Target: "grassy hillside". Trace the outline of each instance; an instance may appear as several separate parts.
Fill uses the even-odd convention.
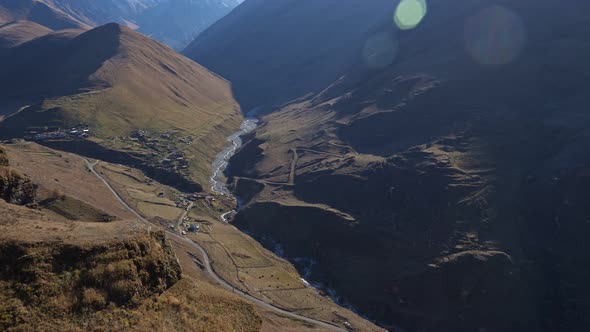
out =
[[[83,330],[141,331],[150,330],[237,331],[259,331],[262,323],[260,316],[253,306],[209,282],[191,259],[179,261],[173,245],[160,229],[137,221],[114,197],[104,184],[88,171],[84,162],[76,157],[33,144],[20,143],[0,147],[0,258],[3,268],[0,272],[0,329],[8,331],[47,330],[65,329],[74,331]],[[105,211],[116,218],[109,222],[93,220],[93,213],[87,213],[70,204],[63,204],[73,198],[96,211]],[[48,199],[52,200],[62,208],[54,209],[44,203]],[[186,256],[185,251],[177,249],[178,253]],[[78,218],[69,218],[74,212]]]
[[[2,0],[0,3],[0,24],[4,24],[12,21],[23,20],[34,22],[53,30],[80,28],[85,29],[90,27],[81,21],[65,13],[57,8],[49,1],[27,0]]]
[[[10,48],[52,32],[50,29],[36,23],[28,21],[16,21],[0,25],[0,52],[4,49]]]
[[[138,165],[181,183],[182,178],[189,179],[194,185],[186,184],[187,190],[197,191],[207,182],[211,160],[225,143],[224,137],[238,127],[241,121],[239,107],[233,99],[229,83],[167,47],[127,28],[114,24],[110,24],[81,34],[74,31],[60,31],[12,48],[2,56],[1,75],[10,78],[1,82],[3,103],[32,105],[21,112],[8,117],[0,125],[3,138],[21,137],[56,128],[87,126],[92,134],[88,143],[57,142],[58,147],[109,159],[123,156],[117,162]],[[172,170],[159,163],[169,155],[182,150],[188,168]],[[147,131],[146,140],[131,140],[129,136],[136,130]],[[161,134],[167,134],[169,138],[162,139]],[[188,143],[179,143],[182,138]],[[149,136],[152,145],[146,141]],[[121,151],[111,154],[107,151]]]
[[[4,212],[10,212],[14,219],[0,218],[0,227],[4,231],[18,229],[22,234],[11,232],[0,237],[0,259],[4,268],[0,275],[0,328],[7,331],[67,329],[65,330],[94,330],[126,331],[165,330],[222,331],[228,330],[258,331],[261,323],[260,318],[252,306],[200,280],[184,275],[181,280],[181,271],[172,248],[161,232],[149,233],[137,227],[114,227],[122,225],[102,224],[92,225],[82,224],[72,228],[59,223],[35,220],[29,216],[35,212],[18,207],[8,206],[0,200],[0,209]],[[43,230],[46,237],[30,241],[22,232],[29,231],[24,223],[35,223],[36,231]],[[63,243],[57,230],[69,232],[71,236]],[[84,239],[87,234],[92,234],[92,240]]]

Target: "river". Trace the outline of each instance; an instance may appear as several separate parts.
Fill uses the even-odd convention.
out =
[[[259,124],[259,120],[256,116],[258,109],[254,109],[246,115],[241,125],[240,129],[228,137],[227,140],[230,144],[220,153],[216,157],[212,165],[213,172],[210,178],[211,191],[217,194],[235,198],[231,191],[228,189],[224,172],[228,165],[230,160],[243,145],[242,137],[256,130]],[[318,262],[310,258],[291,258],[290,260],[299,268],[302,275],[301,281],[306,285],[317,289],[324,289],[335,302],[344,307],[366,318],[351,305],[338,296],[334,290],[324,285],[320,282],[309,282],[305,279],[311,278],[313,265]],[[285,255],[280,244],[271,240],[274,245],[274,253],[278,256],[289,260]],[[236,210],[231,210],[220,215],[220,219],[227,223],[231,215],[236,214],[239,207],[239,202]],[[253,238],[264,239],[264,237],[249,233]],[[237,202],[240,199],[236,198]]]
[[[229,197],[233,197],[233,195],[227,187],[226,180],[224,173],[229,163],[229,161],[243,144],[242,136],[253,132],[258,127],[259,121],[256,117],[258,109],[254,109],[247,114],[238,131],[227,137],[227,141],[230,143],[227,148],[217,155],[212,165],[213,172],[210,178],[211,192]],[[237,212],[233,210],[220,215],[220,217],[224,222],[228,222],[228,216]]]

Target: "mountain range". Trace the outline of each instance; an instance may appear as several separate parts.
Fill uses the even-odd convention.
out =
[[[113,23],[99,25],[87,15],[101,14],[96,2],[0,2],[0,330],[194,330],[194,331],[317,331],[318,329],[338,330],[349,326],[363,331],[382,331],[381,328],[339,305],[305,281],[290,263],[266,249],[220,217],[235,208],[237,199],[210,189],[214,160],[230,144],[225,138],[238,130],[244,117],[234,98],[230,82],[130,26]]]
[[[356,331],[407,331],[582,331],[590,329],[589,249],[586,236],[590,231],[590,147],[589,80],[590,32],[588,1],[512,0],[244,0],[83,0],[0,0],[0,140],[0,227],[0,319],[0,328],[126,329],[312,331],[323,328]],[[245,118],[256,116],[256,130],[238,139],[235,135]],[[209,184],[226,181],[232,194],[218,193]],[[219,173],[235,149],[223,176]]]
[[[95,27],[105,24],[115,22],[129,27],[164,43],[178,50],[182,49],[200,33],[216,21],[228,13],[239,4],[239,0],[117,0],[95,1],[86,0],[82,1],[64,0],[2,0],[0,4],[0,24],[16,20],[26,20],[35,22],[55,30],[67,28],[84,28]]]
[[[233,98],[228,82],[162,44],[121,25],[113,23],[90,30],[58,30],[19,44],[0,53],[0,75],[4,78],[1,83],[1,108],[8,117],[0,124],[0,135],[5,138],[30,136],[48,131],[52,128],[68,128],[88,126],[93,134],[87,146],[77,144],[61,147],[74,151],[85,150],[85,154],[141,167],[151,174],[158,174],[184,186],[186,190],[198,191],[208,182],[210,163],[217,151],[223,147],[223,138],[240,125],[239,107]],[[189,135],[194,143],[186,147],[185,156],[191,166],[186,169],[186,180],[160,162],[179,148],[165,145]],[[153,139],[160,139],[161,134],[168,134],[171,138],[156,145],[138,144],[128,136],[139,130],[147,131]],[[29,28],[19,35],[24,41],[47,31],[32,23],[18,23]]]
[[[400,325],[411,330],[494,331],[582,330],[588,327],[586,300],[590,291],[585,282],[589,259],[585,236],[588,232],[589,211],[582,197],[588,197],[590,161],[584,151],[588,149],[588,64],[585,60],[590,53],[585,1],[572,1],[556,9],[553,1],[423,1],[407,13],[403,3],[387,1],[274,1],[254,0],[248,1],[203,33],[185,50],[185,54],[232,81],[236,97],[245,109],[266,105],[262,126],[232,161],[229,172],[244,206],[233,222],[271,248],[280,243],[281,250],[305,271],[310,271],[302,256],[314,260],[311,279],[334,291],[341,300],[384,324]],[[399,23],[411,21],[416,27]]]

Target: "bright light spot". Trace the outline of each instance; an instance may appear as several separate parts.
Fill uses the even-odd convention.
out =
[[[365,44],[363,51],[363,56],[365,64],[372,69],[380,69],[392,64],[397,54],[398,48],[397,41],[393,33],[387,32],[382,32],[370,37]]]
[[[482,64],[495,65],[506,64],[512,61],[521,53],[525,46],[527,37],[525,27],[522,21],[518,15],[512,11],[506,8],[498,6],[494,6],[485,9],[480,12],[466,21],[465,28],[465,45],[466,49],[473,59]]]
[[[427,5],[425,0],[401,0],[396,9],[394,17],[394,20],[397,26],[402,30],[407,30],[415,28],[422,20],[425,16],[427,12]]]

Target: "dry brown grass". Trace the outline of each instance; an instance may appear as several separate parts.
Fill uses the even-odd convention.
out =
[[[5,48],[13,47],[33,39],[52,32],[49,28],[30,21],[16,21],[3,25],[0,21],[0,49]]]
[[[70,245],[62,242],[40,242],[3,241],[0,245],[0,260],[6,268],[1,272],[0,291],[1,296],[8,299],[8,303],[19,304],[22,310],[15,310],[14,305],[0,306],[0,317],[5,317],[0,323],[1,330],[24,329],[40,322],[57,326],[70,323],[81,328],[87,316],[99,316],[112,311],[134,311],[147,299],[163,292],[179,280],[181,272],[173,251],[166,241],[163,233],[152,233],[141,235],[135,235],[120,241],[114,240],[102,243]]]
[[[206,177],[210,172],[210,163],[217,152],[222,150],[225,137],[239,126],[241,119],[239,107],[233,98],[229,83],[165,46],[125,28],[121,28],[120,41],[121,45],[120,54],[106,62],[93,76],[94,80],[107,82],[111,88],[90,94],[83,94],[53,99],[46,102],[45,108],[60,107],[67,117],[81,123],[91,123],[99,136],[104,137],[127,135],[133,130],[142,129],[158,133],[169,131],[177,132],[184,136],[193,135],[196,142],[186,149],[189,159],[199,156],[192,165],[192,174],[199,183],[206,184]],[[133,146],[119,142],[104,142],[116,149]]]
[[[111,192],[93,174],[89,172],[84,162],[78,158],[68,154],[59,152],[32,143],[30,144],[20,144],[3,146],[13,168],[27,175],[39,187],[41,192],[48,196],[56,190],[66,194],[71,197],[107,214],[122,219],[135,218],[113,196]],[[43,199],[48,197],[40,197]]]
[[[243,301],[236,296],[220,290],[215,287],[186,276],[185,278],[156,300],[146,304],[141,308],[146,318],[133,329],[138,331],[153,330],[165,331],[174,330],[207,331],[259,331],[262,322],[253,305]]]
[[[158,183],[146,184],[146,176],[141,172],[137,170],[122,166],[101,162],[96,167],[123,198],[143,215],[148,218],[156,217],[160,217],[170,221],[176,221],[184,210],[176,207],[175,202],[171,199],[180,194],[171,188]],[[161,192],[168,194],[168,197],[158,197]]]
[[[146,156],[153,152],[149,147],[119,138],[129,136],[131,132],[140,129],[148,130],[157,139],[161,133],[171,132],[179,136],[192,136],[195,143],[182,147],[190,164],[188,177],[206,187],[211,169],[211,163],[217,152],[224,148],[226,136],[235,131],[239,127],[242,117],[239,106],[234,99],[228,82],[171,49],[147,37],[121,26],[111,24],[91,30],[78,36],[63,36],[57,39],[71,47],[56,46],[53,38],[46,38],[32,52],[48,55],[39,63],[26,63],[18,68],[0,68],[0,72],[18,72],[19,82],[24,81],[22,88],[6,85],[8,95],[22,96],[39,102],[38,106],[31,107],[13,117],[6,118],[0,125],[6,137],[21,136],[30,129],[37,129],[52,125],[63,128],[83,124],[90,125],[92,133],[92,141],[110,149],[130,152]],[[25,72],[38,67],[47,72],[34,74],[48,77],[47,81],[35,80],[27,81],[30,75]],[[166,154],[159,151],[158,159],[163,159]],[[65,68],[66,73],[60,72],[60,68]]]
[[[0,166],[8,166],[9,164],[9,163],[8,159],[4,150],[0,147]]]
[[[208,221],[203,227],[203,232],[189,236],[203,246],[210,257],[214,271],[235,287],[275,304],[321,320],[341,322],[344,316],[356,326],[372,330],[376,327],[349,311],[338,306],[328,298],[322,296],[312,289],[306,287],[300,280],[300,276],[292,265],[264,248],[257,242],[234,227],[219,221],[219,208],[227,209],[220,200],[211,206],[200,199],[188,216]],[[140,182],[144,175],[102,162],[99,167],[118,191],[124,193],[124,199],[131,205],[136,205],[141,201],[159,191],[174,195],[175,190],[157,183],[147,186]],[[196,278],[207,277],[196,266],[191,257],[184,254],[192,250],[181,244],[173,242],[185,272]],[[265,316],[265,330],[281,331],[276,324],[277,320],[295,331],[314,329],[298,321],[285,320],[267,312]],[[127,193],[129,187],[136,192],[131,195]],[[200,257],[200,252],[192,252],[196,257]]]

